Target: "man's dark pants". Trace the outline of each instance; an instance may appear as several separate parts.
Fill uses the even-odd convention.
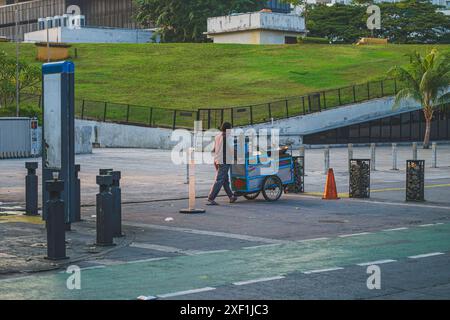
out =
[[[230,186],[229,175],[228,175],[231,165],[229,164],[220,164],[218,165],[218,169],[216,172],[216,177],[215,182],[212,188],[208,197],[209,200],[215,200],[221,189],[223,187],[229,198],[232,198],[234,194],[233,193]]]

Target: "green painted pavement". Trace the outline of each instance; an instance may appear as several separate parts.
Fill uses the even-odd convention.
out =
[[[236,282],[298,272],[336,267],[343,267],[360,263],[389,259],[401,259],[409,256],[439,251],[444,252],[450,251],[450,223],[425,227],[416,227],[404,230],[387,231],[349,237],[305,242],[296,242],[278,245],[191,256],[180,256],[163,260],[110,266],[100,269],[83,270],[81,274],[81,290],[66,290],[66,281],[69,274],[57,273],[0,281],[0,299],[134,299],[140,295],[156,295],[199,288],[220,286]]]

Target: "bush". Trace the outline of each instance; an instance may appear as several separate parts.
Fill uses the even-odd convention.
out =
[[[330,40],[326,38],[316,37],[298,37],[297,42],[301,44],[330,44]]]

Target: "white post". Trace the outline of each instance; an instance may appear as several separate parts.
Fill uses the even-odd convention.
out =
[[[392,170],[398,170],[397,161],[397,145],[396,143],[392,143]]]
[[[373,143],[371,145],[371,171],[376,171],[376,145],[377,144]]]
[[[324,173],[325,175],[328,174],[329,169],[330,165],[330,150],[329,146],[326,146],[324,150]]]
[[[432,144],[432,168],[437,168],[437,144],[438,143],[434,142]]]
[[[417,142],[413,142],[412,147],[412,158],[413,160],[417,160],[418,156],[417,149]]]
[[[353,144],[349,143],[348,146],[348,165],[350,171],[350,160],[353,159]]]
[[[300,146],[299,151],[299,156],[301,157],[305,157],[305,148],[304,146]]]

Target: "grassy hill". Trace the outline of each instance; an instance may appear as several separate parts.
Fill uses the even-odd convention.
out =
[[[302,94],[313,91],[339,87],[371,80],[384,78],[387,70],[393,65],[408,63],[408,58],[404,55],[415,50],[424,52],[433,46],[417,45],[397,45],[358,47],[350,45],[300,45],[278,46],[225,45],[209,44],[143,44],[139,45],[119,44],[77,44],[71,49],[72,55],[76,46],[79,58],[74,59],[76,66],[76,97],[85,99],[169,108],[191,109],[252,104]],[[30,44],[21,44],[21,58],[37,64],[35,60],[36,48]],[[14,55],[14,43],[0,43],[0,49]],[[450,45],[438,47],[442,50],[450,51]]]

